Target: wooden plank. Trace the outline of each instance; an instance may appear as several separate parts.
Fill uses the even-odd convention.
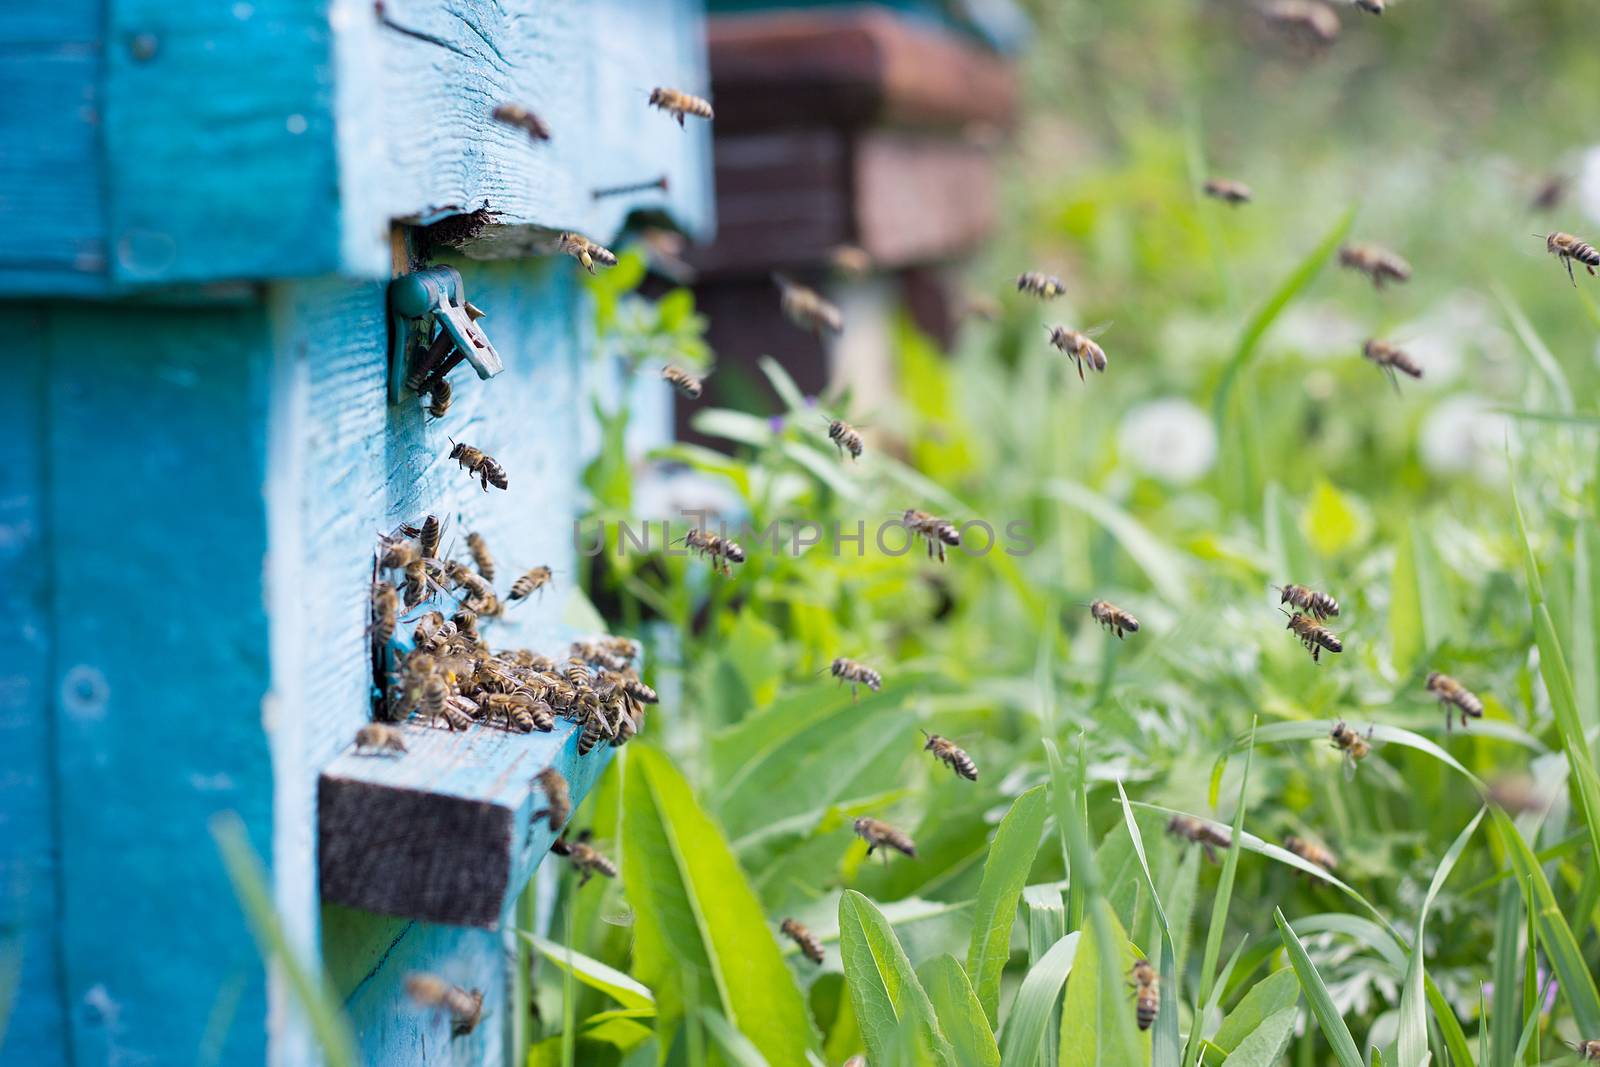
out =
[[[964,141],[891,131],[873,131],[858,137],[854,154],[854,215],[858,241],[879,267],[886,268],[951,259],[972,249],[994,230],[998,217],[997,180],[989,150]]]

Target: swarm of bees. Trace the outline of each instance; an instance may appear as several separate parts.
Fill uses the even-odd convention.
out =
[[[1147,959],[1141,958],[1134,963],[1130,973],[1130,984],[1135,987],[1136,1005],[1136,1021],[1140,1030],[1148,1030],[1156,1019],[1159,1007],[1159,980],[1156,970]]]
[[[471,1034],[482,1018],[483,993],[478,989],[466,990],[448,982],[436,975],[424,972],[407,975],[405,982],[408,994],[419,1006],[436,1011],[448,1012],[452,1018],[452,1033],[456,1036]]]
[[[815,964],[820,964],[824,961],[825,955],[821,941],[803,925],[793,918],[785,918],[780,925],[781,933],[792,940],[797,945],[804,956]]]
[[[683,128],[686,116],[691,115],[710,120],[715,117],[710,103],[703,98],[672,88],[657,87],[650,93],[649,104],[670,114]]]
[[[1223,178],[1210,178],[1203,184],[1203,191],[1206,196],[1217,199],[1234,206],[1250,202],[1253,198],[1253,193],[1250,187],[1241,182]]]

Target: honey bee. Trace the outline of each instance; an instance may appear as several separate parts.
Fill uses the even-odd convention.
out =
[[[885,849],[886,862],[889,848],[898,851],[909,857],[916,858],[915,844],[910,837],[902,831],[884,822],[868,817],[858,817],[853,824],[854,832],[868,844],[867,856],[880,847]]]
[[[1320,651],[1326,650],[1333,654],[1343,652],[1342,642],[1332,631],[1321,625],[1311,616],[1295,612],[1290,617],[1286,628],[1292,631],[1301,642],[1313,655],[1314,662],[1320,662]]]
[[[1549,212],[1561,205],[1568,191],[1569,180],[1565,175],[1554,174],[1546,177],[1537,188],[1530,200],[1530,210],[1541,212]]]
[[[495,562],[487,547],[486,542],[482,535],[474,531],[466,534],[466,544],[479,574],[486,582],[493,582],[496,571]]]
[[[546,123],[536,114],[520,104],[499,104],[493,111],[493,118],[501,123],[521,129],[526,132],[532,141],[549,141],[550,131]]]
[[[595,262],[608,267],[615,267],[618,261],[616,255],[610,250],[575,232],[564,232],[559,235],[557,242],[557,250],[578,260],[588,273],[592,275],[597,273]]]
[[[576,746],[579,756],[586,756],[606,737],[607,731],[603,717],[599,711],[595,709],[583,719],[583,726],[579,734]]]
[[[1229,831],[1193,817],[1181,814],[1172,816],[1167,825],[1168,833],[1202,845],[1206,858],[1214,863],[1218,861],[1217,850],[1231,848],[1231,835]]]
[[[374,752],[381,754],[399,754],[407,751],[402,732],[398,727],[384,723],[368,723],[359,729],[355,736],[354,745],[357,754],[368,754]]]
[[[1130,970],[1130,983],[1136,988],[1136,1018],[1139,1030],[1148,1030],[1155,1020],[1159,1009],[1159,980],[1156,970],[1147,959],[1138,959]]]
[[[839,657],[832,661],[829,669],[832,676],[850,683],[853,697],[857,696],[857,686],[864,686],[876,694],[881,688],[882,681],[880,673],[856,661],[843,657]]]
[[[508,479],[504,468],[495,460],[480,450],[463,443],[456,442],[451,437],[452,447],[449,458],[457,460],[461,468],[468,470],[470,474],[481,479],[482,487],[486,493],[491,484],[502,490],[508,489]]]
[[[396,628],[399,609],[399,598],[394,586],[386,582],[380,581],[373,584],[371,594],[371,611],[372,615],[371,632],[374,642],[379,646],[386,646],[393,636]]]
[[[965,751],[949,740],[937,734],[930,734],[924,730],[926,742],[923,750],[932,752],[937,759],[947,764],[959,777],[974,781],[978,780],[978,771],[975,763]]]
[[[728,563],[743,563],[746,557],[743,548],[732,540],[696,527],[687,531],[683,538],[686,547],[691,551],[710,558],[714,571],[731,576],[731,568]]]
[[[1370,755],[1371,747],[1372,727],[1364,736],[1341,720],[1330,729],[1330,744],[1343,753],[1344,776],[1347,781],[1354,779],[1358,762]]]
[[[1057,277],[1039,272],[1025,272],[1017,276],[1015,283],[1018,292],[1023,292],[1047,300],[1057,298],[1065,293],[1065,284]]]
[[[700,398],[703,392],[703,381],[683,369],[673,365],[668,365],[662,369],[661,374],[662,379],[669,383],[680,395],[692,400],[696,400]]]
[[[1338,255],[1340,265],[1368,276],[1375,288],[1381,290],[1386,282],[1391,280],[1402,283],[1410,280],[1412,269],[1408,262],[1393,252],[1375,245],[1367,244],[1347,244],[1340,247]]]
[[[1084,380],[1084,365],[1097,372],[1104,372],[1107,366],[1107,359],[1103,349],[1092,338],[1097,331],[1092,330],[1087,332],[1067,329],[1063,326],[1046,326],[1050,344],[1065,354],[1076,364],[1081,380]]]
[[[781,932],[795,943],[806,958],[817,964],[821,964],[825,957],[824,949],[820,940],[803,925],[792,918],[785,918],[780,925]]]
[[[1582,264],[1590,275],[1596,275],[1595,267],[1600,266],[1600,250],[1569,233],[1557,231],[1549,233],[1546,237],[1547,251],[1557,257],[1567,269],[1571,283],[1576,285],[1572,264],[1575,260]]]
[[[1212,178],[1205,181],[1202,192],[1207,196],[1235,206],[1250,202],[1253,198],[1253,192],[1249,186],[1234,180],[1222,178]]]
[[[442,538],[443,524],[435,515],[428,514],[419,530],[419,545],[423,556],[430,559],[437,559],[439,555],[439,549]]]
[[[435,643],[439,638],[446,624],[445,618],[441,612],[434,610],[426,613],[421,617],[413,631],[413,643],[418,649],[432,650]],[[450,624],[452,634],[454,629],[453,624]]]
[[[1583,1061],[1600,1061],[1600,1040],[1585,1040],[1570,1045]]]
[[[428,717],[430,725],[434,725],[441,717],[451,731],[464,731],[471,727],[471,718],[451,702],[452,693],[450,683],[442,673],[434,672],[429,674],[422,682],[420,697],[420,709]]]
[[[1487,792],[1487,800],[1510,815],[1515,816],[1528,812],[1542,810],[1546,806],[1532,778],[1522,773],[1499,776],[1490,785]]]
[[[621,673],[621,683],[623,688],[633,699],[645,704],[654,704],[659,703],[659,696],[654,689],[642,682],[635,671],[631,667]]]
[[[1339,604],[1334,598],[1318,591],[1300,585],[1291,584],[1280,587],[1272,587],[1281,592],[1280,604],[1288,603],[1320,620],[1338,616],[1340,612]]]
[[[773,280],[781,290],[780,305],[783,312],[793,323],[820,336],[824,329],[836,334],[842,331],[843,323],[842,314],[836,305],[824,298],[813,289],[799,284],[781,274],[773,274]]]
[[[429,388],[429,397],[428,412],[435,419],[442,418],[447,414],[452,402],[452,388],[446,378],[440,377],[432,382]]]
[[[545,807],[533,813],[532,818],[535,823],[545,817],[552,832],[558,831],[572,814],[572,805],[569,786],[563,775],[553,767],[547,767],[534,778],[545,794]]]
[[[864,276],[872,270],[873,262],[871,255],[864,249],[858,246],[849,244],[840,244],[829,251],[829,262],[834,271],[846,277],[857,278]]]
[[[617,871],[615,864],[588,843],[592,837],[590,830],[583,830],[573,841],[568,841],[564,835],[552,844],[551,850],[558,855],[565,856],[580,875],[579,886],[584,885],[596,873],[609,878],[616,877]]]
[[[1091,618],[1117,636],[1119,640],[1123,639],[1125,633],[1137,633],[1140,628],[1138,621],[1128,612],[1102,600],[1096,600],[1089,605]]]
[[[1268,24],[1296,42],[1314,52],[1322,50],[1335,42],[1340,32],[1341,24],[1335,10],[1318,0],[1274,0],[1261,10]]]
[[[1397,393],[1399,389],[1396,371],[1419,380],[1425,375],[1423,369],[1410,355],[1400,348],[1390,343],[1375,339],[1368,339],[1363,346],[1363,356],[1375,364],[1387,374]]]
[[[409,611],[427,598],[430,587],[436,585],[430,574],[426,560],[418,559],[406,565],[404,569],[404,610]]]
[[[864,439],[859,431],[848,423],[838,419],[830,419],[827,433],[829,438],[835,444],[842,458],[847,451],[853,460],[858,460],[864,451]]]
[[[378,562],[381,569],[396,570],[403,569],[408,565],[423,557],[420,548],[414,537],[389,537],[380,535],[379,543]]]
[[[429,973],[417,972],[406,976],[406,988],[413,1001],[425,1008],[448,1011],[452,1017],[452,1033],[457,1036],[471,1033],[479,1023],[482,1012],[483,993],[478,990],[465,990]]]
[[[1462,728],[1467,728],[1469,718],[1482,718],[1484,710],[1481,700],[1452,677],[1437,671],[1431,671],[1426,680],[1426,687],[1447,710],[1447,733],[1450,729],[1455,711],[1459,711]]]
[[[914,536],[921,536],[927,540],[929,558],[933,558],[936,550],[939,562],[943,563],[946,559],[945,546],[958,546],[960,542],[959,530],[954,524],[923,511],[908,508],[902,515],[901,524],[911,531]]]
[[[445,563],[445,575],[455,588],[467,590],[469,604],[480,614],[495,614],[484,609],[496,598],[493,589],[487,580],[467,566],[455,560]]]
[[[514,601],[525,599],[537,590],[541,590],[551,582],[553,573],[550,567],[542,565],[533,568],[521,576],[514,582],[508,595],[508,599]]]
[[[1332,872],[1338,864],[1337,857],[1327,848],[1294,835],[1289,835],[1283,841],[1284,848],[1307,862]]]
[[[704,99],[676,89],[657,87],[650,93],[649,104],[672,115],[682,128],[685,124],[685,117],[690,114],[710,120],[715,118],[711,104]]]

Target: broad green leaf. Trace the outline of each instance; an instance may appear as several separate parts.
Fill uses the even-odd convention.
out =
[[[735,1028],[720,1014],[710,1009],[701,1009],[700,1018],[712,1040],[718,1045],[727,1058],[727,1062],[735,1067],[768,1067],[767,1061],[749,1039]]]
[[[1397,1053],[1399,1067],[1426,1067],[1431,1055],[1428,1049],[1424,981],[1425,968],[1424,957],[1426,919],[1436,897],[1483,818],[1484,808],[1480,810],[1458,836],[1440,861],[1420,908],[1400,1005]]]
[[[1279,1010],[1266,1018],[1242,1040],[1228,1055],[1224,1062],[1224,1067],[1272,1067],[1279,1062],[1292,1036],[1299,1010],[1293,1006]]]
[[[858,892],[848,889],[841,897],[839,907],[840,953],[847,986],[868,1051],[869,1062],[881,1062],[894,1054],[896,1035],[902,1025],[911,1026],[945,1067],[957,1067],[953,1049],[940,1028],[932,1006],[890,924],[870,900]]]
[[[630,751],[624,778],[623,833],[623,872],[625,891],[634,911],[634,956],[636,976],[655,992],[664,1030],[669,1034],[691,1005],[716,1009],[752,1041],[773,1067],[804,1065],[811,1032],[806,1006],[770,932],[763,910],[717,825],[699,807],[687,783],[665,754],[646,747]]]
[[[1315,552],[1323,558],[1331,557],[1350,549],[1363,541],[1372,522],[1364,504],[1355,497],[1340,490],[1325,479],[1319,479],[1309,500],[1302,511],[1300,525]]]
[[[770,356],[764,355],[758,359],[758,365],[787,409],[792,412],[803,411],[806,407],[803,393],[785,368]]]
[[[1271,974],[1254,985],[1224,1019],[1210,1041],[1225,1053],[1232,1053],[1247,1036],[1263,1025],[1269,1017],[1296,1006],[1300,992],[1299,980],[1292,969],[1282,969]]]
[[[1134,1018],[1136,1005],[1126,981],[1135,957],[1122,928],[1104,898],[1094,898],[1088,906],[1099,913],[1099,921],[1091,921],[1078,947],[1073,972],[1068,981],[1060,1032],[1060,1067],[1121,1067],[1148,1062],[1147,1038],[1136,1029]],[[1110,930],[1109,944],[1101,941],[1101,931]]]
[[[1436,743],[1421,735],[1403,728],[1385,725],[1350,722],[1364,734],[1370,729],[1373,742],[1382,745],[1396,744],[1425,753],[1464,776],[1479,790],[1486,788],[1485,783]],[[1273,723],[1256,728],[1253,741],[1256,745],[1296,741],[1327,740],[1330,732],[1337,720],[1311,720]],[[1247,732],[1235,736],[1230,751],[1241,751],[1251,744],[1251,735]]]
[[[1361,1055],[1326,986],[1300,941],[1279,909],[1274,909],[1274,919],[1293,968],[1306,995],[1312,1011],[1340,1067],[1364,1067]]]
[[[609,996],[628,1008],[647,1009],[654,1015],[655,1000],[649,990],[631,977],[599,961],[561,945],[525,931],[519,931],[519,935],[562,971],[570,970],[584,984]]]
[[[955,1054],[955,1062],[963,1067],[999,1067],[1000,1055],[993,1031],[961,964],[951,955],[944,953],[929,959],[917,972],[934,1010],[935,1015]]]
[[[967,957],[967,973],[973,977],[977,996],[992,1027],[998,1022],[1000,977],[1009,953],[1011,931],[1015,922],[1018,901],[1039,846],[1047,812],[1046,788],[1042,785],[1019,795],[1000,824],[987,855],[974,912],[972,935]]]
[[[1001,1067],[1032,1067],[1036,1062],[1046,1029],[1055,1007],[1060,1001],[1061,987],[1074,965],[1080,939],[1078,931],[1066,935],[1054,945],[1027,972],[1012,1004],[1001,1037]]]

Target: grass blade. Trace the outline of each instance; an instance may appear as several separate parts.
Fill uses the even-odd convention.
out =
[[[1430,1057],[1427,1045],[1427,1026],[1424,981],[1425,926],[1428,914],[1437,895],[1484,816],[1484,809],[1480,809],[1451,845],[1439,864],[1420,908],[1399,1010],[1398,1057],[1399,1067],[1426,1067]]]
[[[1037,852],[1048,809],[1045,787],[1041,785],[1018,796],[1001,822],[990,847],[976,902],[966,968],[991,1027],[997,1024],[1001,974],[1009,954],[1011,932],[1015,922],[1018,901]]]
[[[958,1065],[977,1067],[999,1067],[1000,1054],[992,1028],[961,964],[951,954],[945,953],[928,960],[918,971],[918,976],[927,993],[940,1027],[952,1045]]]
[[[868,898],[855,890],[846,890],[839,903],[840,953],[847,984],[871,1063],[887,1059],[896,1045],[896,1036],[902,1025],[911,1025],[946,1067],[957,1067],[954,1052],[940,1028],[931,1003],[890,924]]]
[[[611,997],[625,1008],[654,1010],[656,1000],[650,990],[631,977],[597,960],[564,946],[525,931],[519,931],[519,936],[560,970],[570,970],[576,978],[584,984]]]
[[[1502,885],[1496,916],[1492,958],[1495,996],[1489,1012],[1490,1056],[1485,1062],[1496,1064],[1510,1064],[1509,1051],[1516,1041],[1520,1015],[1511,995],[1519,980],[1518,965],[1518,939],[1522,917],[1522,898],[1515,884],[1508,882]]]
[[[1051,774],[1051,796],[1068,884],[1068,903],[1067,926],[1070,931],[1081,927],[1084,911],[1086,879],[1074,877],[1073,850],[1070,843],[1072,835],[1071,826],[1085,822],[1078,790],[1066,770],[1054,742],[1046,738],[1044,742]],[[1087,835],[1086,827],[1081,832]]]
[[[1372,723],[1372,740],[1381,744],[1395,744],[1425,753],[1465,777],[1479,790],[1486,788],[1482,780],[1436,743],[1421,735],[1403,728]],[[1254,745],[1311,740],[1326,740],[1337,720],[1311,720],[1273,723],[1254,729]],[[1243,733],[1234,738],[1230,751],[1242,751],[1252,744],[1251,734]]]
[[[1059,1067],[1118,1067],[1145,1062],[1142,1038],[1133,1027],[1134,1003],[1125,980],[1133,961],[1133,951],[1106,898],[1096,896],[1089,904],[1091,919],[1077,952],[1076,967],[1068,982],[1059,1035]]]
[[[1152,1067],[1177,1067],[1181,1060],[1178,1025],[1179,979],[1175,961],[1175,946],[1170,924],[1149,868],[1141,834],[1120,779],[1116,782],[1124,819],[1157,920],[1162,941],[1158,965],[1161,985],[1159,991],[1160,1003],[1152,1035]]]
[[[1110,533],[1119,545],[1145,574],[1154,589],[1164,598],[1173,603],[1181,603],[1188,589],[1188,564],[1186,559],[1158,538],[1128,512],[1109,499],[1078,483],[1056,478],[1045,485],[1044,495],[1083,512]]]
[[[1279,909],[1274,909],[1274,918],[1291,964],[1310,1005],[1312,1012],[1332,1050],[1339,1067],[1364,1067],[1362,1058],[1351,1034],[1339,1013],[1326,986],[1300,941]]]
[[[1079,932],[1072,932],[1060,939],[1037,963],[1030,967],[1012,1004],[1001,1037],[1001,1067],[1034,1067],[1046,1027],[1059,998],[1062,985],[1073,967],[1080,939]]]
[[[1560,364],[1509,292],[1496,282],[1491,288],[1513,327],[1514,331],[1550,384],[1557,406],[1564,414],[1571,415],[1575,409],[1571,389]]]

